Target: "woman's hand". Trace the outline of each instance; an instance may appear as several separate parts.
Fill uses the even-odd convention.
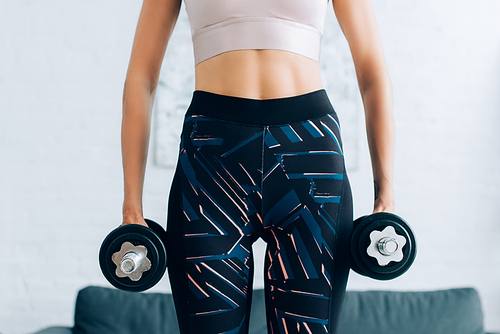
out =
[[[148,226],[144,219],[142,215],[138,214],[134,215],[125,215],[124,213],[123,217],[123,221],[121,225],[135,224],[142,225],[148,227]]]
[[[374,180],[374,190],[375,194],[374,207],[373,213],[382,212],[387,212],[394,213],[395,209],[395,205],[394,194],[393,188],[391,184],[387,184],[381,191],[378,182]]]

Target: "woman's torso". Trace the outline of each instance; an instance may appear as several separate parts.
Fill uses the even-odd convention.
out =
[[[225,0],[184,0],[190,22],[195,56],[195,89],[232,96],[262,99],[285,97],[298,95],[321,89],[322,85],[319,72],[319,53],[328,0],[235,0],[229,2]]]
[[[295,96],[318,90],[323,88],[319,70],[319,63],[314,60],[288,51],[267,49],[261,50],[250,49],[231,51],[223,53],[199,63],[195,68],[195,89],[225,95],[258,99],[265,99]]]

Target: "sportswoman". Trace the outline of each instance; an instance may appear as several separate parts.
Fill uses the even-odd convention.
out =
[[[169,199],[166,243],[169,259],[169,275],[181,333],[248,333],[253,274],[252,244],[260,237],[267,243],[265,263],[265,286],[268,333],[335,333],[339,317],[350,267],[349,240],[352,228],[352,200],[345,166],[339,120],[322,85],[319,68],[319,51],[326,11],[332,5],[341,28],[349,44],[364,105],[375,188],[374,212],[394,211],[393,176],[394,131],[392,89],[370,0],[289,0],[185,0],[192,31],[195,57],[195,90],[185,117],[177,165]],[[181,0],[144,0],[137,28],[124,89],[122,135],[124,182],[123,224],[143,224],[142,194],[152,107],[164,54],[180,10]]]

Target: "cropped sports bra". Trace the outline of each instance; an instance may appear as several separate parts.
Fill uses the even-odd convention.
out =
[[[293,52],[315,60],[319,61],[320,44],[322,38],[327,6],[327,0],[184,0],[190,24],[195,58],[195,65],[207,59],[227,51],[249,49],[275,49]]]

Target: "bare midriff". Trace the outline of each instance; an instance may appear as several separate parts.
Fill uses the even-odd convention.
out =
[[[262,50],[250,49],[248,50],[238,50],[226,52],[210,58],[197,64],[195,68],[195,89],[230,96],[257,99],[269,99],[295,96],[319,90],[323,88],[320,76],[319,63],[313,59],[287,51],[266,49]]]

